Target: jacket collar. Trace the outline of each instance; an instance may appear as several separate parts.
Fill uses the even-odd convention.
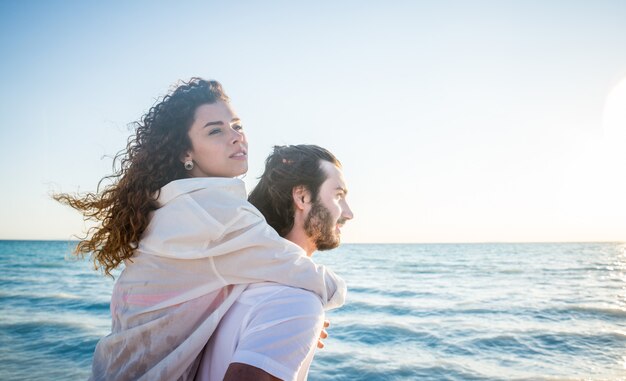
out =
[[[191,193],[203,189],[212,189],[217,191],[222,190],[232,194],[234,196],[243,199],[247,199],[247,195],[245,187],[245,183],[241,180],[236,178],[206,177],[199,177],[195,178],[188,178],[171,181],[160,189],[157,201],[160,207],[181,195]]]

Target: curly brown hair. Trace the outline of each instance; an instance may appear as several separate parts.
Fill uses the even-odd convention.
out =
[[[138,121],[134,123],[135,133],[129,137],[127,146],[114,157],[114,173],[100,180],[95,193],[77,194],[73,195],[62,193],[52,195],[54,199],[81,212],[86,220],[98,221],[98,225],[89,229],[76,247],[75,254],[82,257],[90,253],[96,270],[101,270],[108,276],[123,260],[131,258],[149,221],[149,213],[157,208],[156,200],[162,187],[171,181],[188,177],[179,157],[192,146],[187,132],[193,123],[196,109],[203,104],[211,104],[220,101],[230,101],[219,82],[194,77],[187,81],[180,81],[175,88],[161,99]],[[110,185],[103,186],[104,181],[111,181]]]

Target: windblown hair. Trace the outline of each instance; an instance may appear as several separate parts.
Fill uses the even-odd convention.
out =
[[[82,257],[90,252],[95,269],[100,269],[107,275],[124,260],[131,258],[149,221],[149,213],[158,208],[156,201],[161,187],[174,180],[188,177],[180,158],[192,145],[187,133],[193,123],[196,109],[201,105],[215,103],[219,101],[229,101],[219,82],[194,77],[186,82],[182,81],[171,91],[156,103],[139,121],[134,123],[135,133],[129,137],[126,149],[118,152],[113,161],[114,173],[100,180],[95,193],[78,194],[72,195],[64,193],[52,195],[55,200],[68,205],[82,213],[85,220],[98,221],[98,225],[88,230],[77,246],[75,254]],[[103,186],[105,180],[111,184]]]
[[[339,160],[327,150],[315,145],[291,145],[287,146],[274,146],[274,150],[266,160],[265,172],[259,177],[260,181],[250,194],[248,200],[265,216],[267,223],[277,231],[284,238],[293,228],[295,211],[292,196],[293,187],[304,186],[311,194],[312,200],[317,200],[320,187],[327,177],[321,166],[321,160],[327,161],[341,168]]]

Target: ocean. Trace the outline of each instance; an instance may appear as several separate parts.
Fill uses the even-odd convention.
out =
[[[495,243],[490,244],[346,244],[334,251],[315,253],[315,260],[330,266],[347,280],[349,290],[348,301],[344,307],[328,314],[331,324],[325,348],[318,351],[309,375],[310,380],[626,380],[626,243],[527,243],[521,244]],[[109,301],[114,281],[92,270],[91,261],[72,259],[71,252],[76,243],[57,241],[0,241],[0,380],[84,380],[88,378],[93,350],[99,338],[110,330]]]

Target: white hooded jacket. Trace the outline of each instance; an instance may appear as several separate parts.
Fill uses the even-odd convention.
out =
[[[157,201],[159,208],[153,212],[149,223],[131,260],[126,260],[124,268],[114,287],[111,303],[112,333],[100,340],[95,349],[91,380],[193,380],[202,351],[220,320],[249,283],[269,281],[309,290],[318,295],[325,309],[338,308],[344,303],[346,292],[345,282],[327,268],[311,261],[300,247],[282,238],[268,225],[260,212],[246,200],[245,186],[241,180],[228,178],[192,178],[173,181],[162,188]]]

